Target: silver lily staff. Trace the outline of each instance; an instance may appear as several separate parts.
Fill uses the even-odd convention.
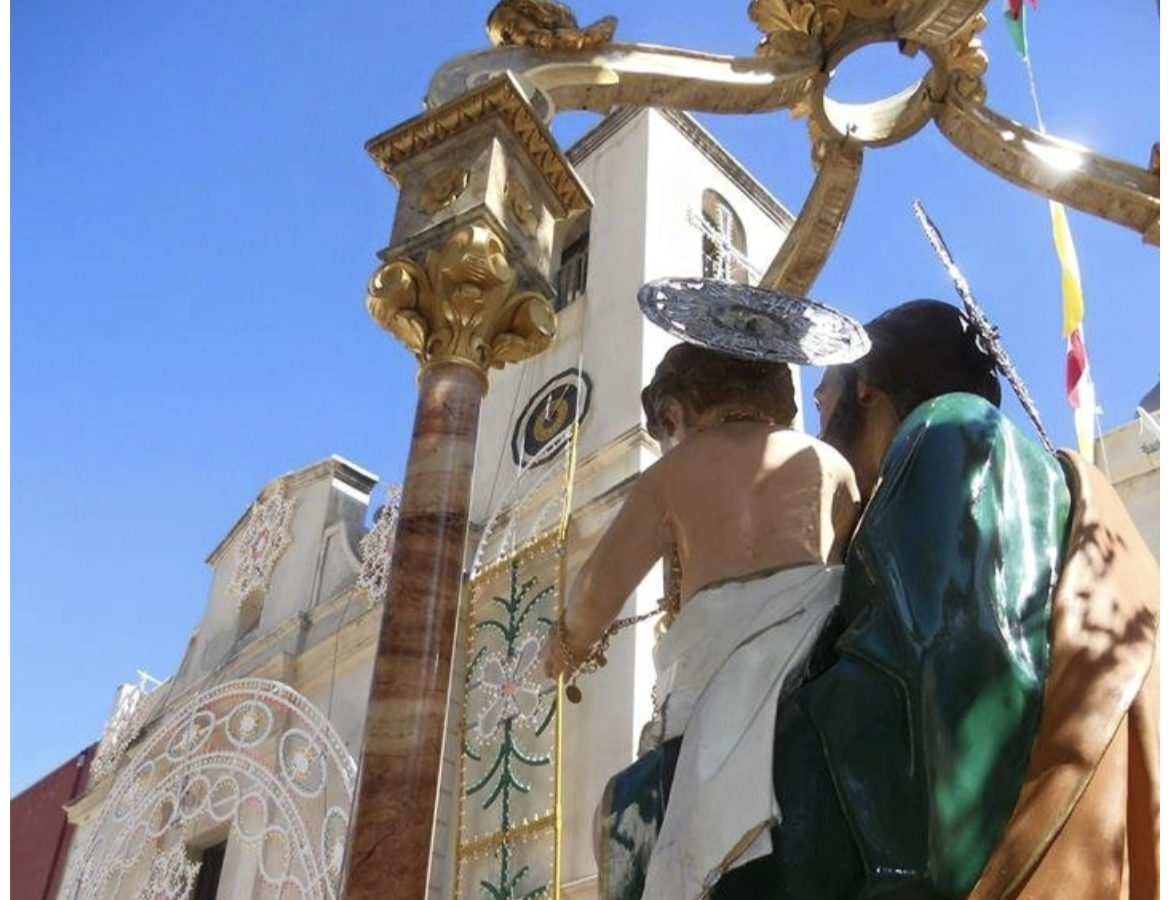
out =
[[[1052,453],[1055,449],[1047,434],[1037,409],[1026,386],[1000,341],[998,329],[992,324],[977,303],[965,278],[955,262],[942,236],[919,200],[915,200],[913,206],[915,214],[936,255],[947,270],[955,289],[961,300],[966,315],[977,331],[984,343],[984,347],[1008,382],[1034,425],[1045,448]]]

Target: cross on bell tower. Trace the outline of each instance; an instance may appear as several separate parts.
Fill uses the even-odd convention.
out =
[[[743,226],[734,210],[720,198],[708,196],[706,205],[701,214],[692,206],[688,211],[688,221],[703,234],[703,277],[731,282],[747,284],[750,280],[758,282],[762,274],[749,260],[746,253],[746,238]]]

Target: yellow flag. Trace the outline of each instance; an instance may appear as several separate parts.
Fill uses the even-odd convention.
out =
[[[1069,337],[1082,322],[1084,311],[1084,303],[1078,261],[1064,206],[1054,201],[1049,201],[1054,242],[1062,273],[1063,315],[1063,337]]]

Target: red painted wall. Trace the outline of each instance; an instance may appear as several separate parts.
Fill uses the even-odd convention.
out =
[[[52,900],[58,890],[74,829],[67,821],[63,807],[84,789],[96,745],[91,746],[13,798],[10,803],[10,887],[12,900]]]

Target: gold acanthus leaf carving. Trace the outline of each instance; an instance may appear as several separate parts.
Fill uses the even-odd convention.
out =
[[[766,36],[757,47],[757,54],[769,56],[794,54],[809,51],[815,40],[824,50],[830,50],[842,36],[851,19],[873,22],[893,17],[911,5],[912,0],[752,0],[748,8],[749,17]]]
[[[419,207],[426,215],[433,215],[457,199],[465,190],[469,182],[470,174],[468,170],[460,167],[453,167],[436,176],[427,186],[422,194]]]
[[[508,363],[521,361],[536,355],[546,349],[554,338],[556,330],[556,319],[550,303],[540,293],[526,292],[515,295],[515,302],[508,313],[509,319],[505,328],[497,333],[490,345],[490,366],[501,368]]]
[[[980,12],[957,37],[948,42],[945,48],[946,54],[946,66],[950,74],[952,90],[962,99],[972,103],[982,104],[986,98],[986,87],[982,79],[988,69],[988,58],[983,48],[979,34],[986,26],[988,19]]]
[[[617,25],[616,16],[607,16],[589,26],[581,28],[571,7],[551,0],[502,0],[493,9],[487,21],[486,30],[494,46],[525,46],[544,51],[573,51],[597,49],[611,42]]]
[[[391,333],[419,357],[424,348],[428,332],[428,324],[418,310],[422,291],[429,292],[428,276],[417,266],[409,260],[399,260],[391,264],[380,267],[369,279],[367,306],[370,314],[382,328]]]
[[[439,250],[428,251],[423,268],[408,259],[397,259],[379,268],[369,280],[367,304],[369,312],[379,325],[407,345],[424,367],[448,361],[470,365],[483,372],[531,357],[547,348],[555,337],[556,318],[549,302],[536,292],[513,292],[518,273],[508,264],[501,239],[485,224],[476,222],[456,230]]]
[[[757,48],[757,54],[765,56],[788,55],[808,51],[816,40],[826,49],[839,37],[845,25],[846,13],[841,4],[832,0],[753,0],[748,8],[749,17],[765,35]]]

